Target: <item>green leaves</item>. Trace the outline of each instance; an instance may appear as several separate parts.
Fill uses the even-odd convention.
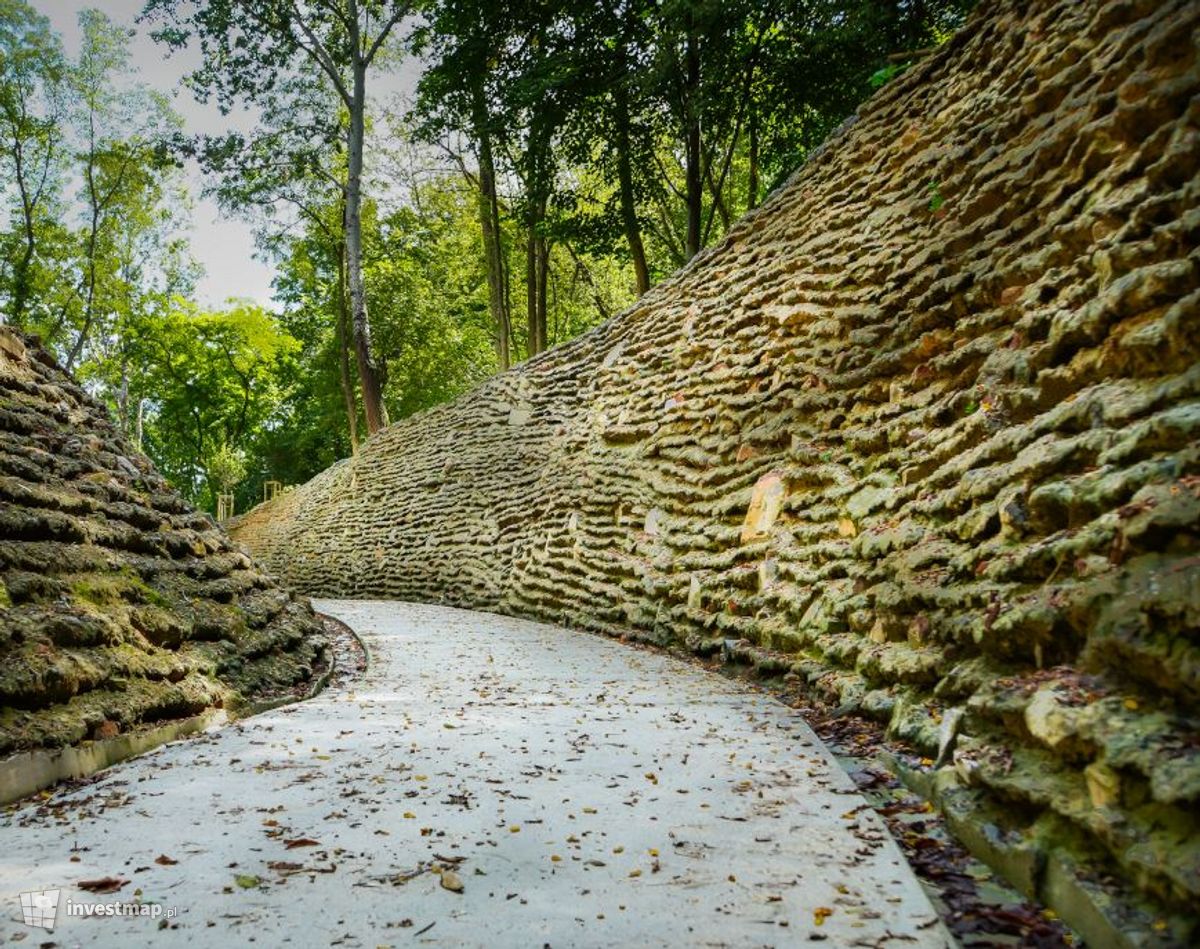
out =
[[[946,199],[942,194],[940,188],[940,183],[936,181],[927,183],[926,190],[929,196],[928,207],[930,211],[936,214],[943,209]]]
[[[912,63],[907,61],[900,63],[894,63],[887,65],[871,74],[868,79],[868,83],[871,89],[877,90],[897,76],[903,73]]]

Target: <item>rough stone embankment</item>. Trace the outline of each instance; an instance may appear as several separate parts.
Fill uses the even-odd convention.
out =
[[[76,745],[87,740],[106,741],[146,725],[174,721],[269,695],[310,679],[325,650],[325,632],[307,604],[276,584],[203,513],[192,508],[115,429],[104,409],[72,382],[32,340],[0,326],[0,757],[15,751]]]
[[[496,610],[728,655],[807,682],[839,704],[880,718],[926,760],[915,775],[967,840],[1031,893],[1067,910],[1096,943],[1188,942],[1200,893],[1200,187],[1200,5],[1184,0],[990,2],[960,35],[886,87],[767,203],[734,226],[724,241],[601,328],[499,376],[454,402],[392,425],[350,459],[244,518],[235,533],[286,580],[311,594],[415,598]],[[1095,913],[1111,880],[1125,882],[1130,904]]]

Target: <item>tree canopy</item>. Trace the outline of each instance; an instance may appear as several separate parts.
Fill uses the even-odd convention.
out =
[[[0,0],[0,311],[7,322],[39,335],[90,390],[110,404],[118,423],[191,498],[214,508],[217,493],[236,492],[238,510],[260,497],[262,482],[297,483],[350,452],[385,423],[449,399],[490,375],[589,329],[630,304],[754,208],[877,87],[954,32],[971,0],[427,0],[418,4],[393,0],[147,0],[139,24],[120,24],[96,9],[80,14],[80,49],[71,55],[30,0]],[[215,306],[198,302],[184,166],[198,162],[206,192],[227,211],[253,223],[261,255],[275,266],[275,298],[270,307],[235,298]],[[199,55],[185,82],[191,94],[247,119],[218,134],[196,134],[176,116],[167,94],[140,81],[129,51],[133,28],[149,29],[165,53],[191,46]]]

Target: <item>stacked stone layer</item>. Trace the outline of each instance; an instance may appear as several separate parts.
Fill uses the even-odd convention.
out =
[[[733,655],[802,678],[842,706],[878,717],[929,759],[946,813],[963,812],[1031,892],[1110,875],[1130,882],[1163,913],[1191,918],[1200,888],[1200,400],[1200,50],[1199,5],[1181,0],[989,3],[960,35],[885,88],[778,192],[684,270],[598,329],[493,379],[458,400],[390,426],[349,459],[244,518],[234,533],[288,581],[311,593],[430,600],[508,612]]]
[[[0,326],[0,754],[109,738],[143,725],[179,719],[271,695],[308,680],[325,653],[325,633],[309,606],[273,581],[203,513],[189,506],[120,435],[102,408],[73,383],[32,340]]]

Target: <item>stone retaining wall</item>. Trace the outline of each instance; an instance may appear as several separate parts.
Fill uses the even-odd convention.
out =
[[[1200,81],[1198,4],[1181,0],[1010,0],[987,4],[963,33],[886,87],[777,193],[689,266],[603,326],[373,437],[358,455],[241,519],[234,533],[289,582],[310,593],[430,600],[542,618],[757,663],[763,672],[796,675],[841,705],[880,718],[924,758],[917,777],[974,844],[1026,889],[1058,905],[1082,905],[1119,879],[1141,894],[1093,930],[1097,942],[1188,942],[1200,889],[1200,355]]]
[[[87,396],[31,339],[0,325],[0,755],[113,740],[119,736],[274,695],[308,681],[324,659],[326,635],[309,606],[273,581],[203,513],[189,506],[119,434],[100,405]]]

